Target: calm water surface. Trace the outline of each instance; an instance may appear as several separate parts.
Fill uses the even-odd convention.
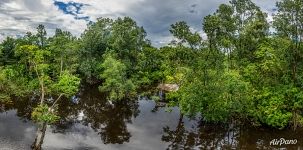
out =
[[[173,108],[171,112],[167,112],[167,108],[157,108],[154,102],[145,98],[139,98],[139,100],[127,101],[112,104],[106,101],[105,97],[94,88],[86,88],[73,100],[62,100],[58,112],[61,117],[60,122],[54,125],[48,126],[42,149],[51,150],[135,150],[196,149],[278,149],[303,149],[303,130],[300,129],[295,132],[288,130],[277,130],[244,126],[240,127],[234,127],[231,125],[216,125],[206,124],[200,121],[200,118],[188,118],[180,115],[178,108]],[[18,100],[18,102],[13,104],[0,104],[0,150],[28,150],[35,138],[36,126],[30,119],[31,108],[37,104],[34,100]],[[293,145],[270,146],[270,140],[282,138],[289,139],[297,139],[297,144]]]

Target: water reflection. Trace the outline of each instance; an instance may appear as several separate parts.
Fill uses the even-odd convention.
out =
[[[164,135],[162,137],[162,141],[170,143],[167,149],[206,149],[243,149],[247,150],[264,149],[288,149],[292,150],[294,149],[299,150],[303,149],[302,138],[303,129],[295,131],[287,130],[278,130],[267,128],[257,128],[246,126],[233,126],[232,124],[228,125],[218,125],[203,123],[201,123],[197,126],[193,126],[190,128],[186,128],[183,121],[179,120],[177,127],[174,129],[167,127],[163,128]],[[290,139],[297,139],[298,143],[294,145],[277,145],[279,146],[270,145],[270,142],[274,139],[281,139],[279,138]]]
[[[191,149],[195,146],[195,142],[196,136],[194,133],[195,132],[188,132],[185,127],[183,119],[183,115],[180,115],[180,117],[177,126],[175,130],[170,129],[170,127],[168,126],[164,127],[163,130],[164,134],[162,137],[162,141],[164,141],[170,143],[167,149],[173,149],[171,150],[180,149]]]
[[[83,120],[83,124],[88,125],[97,132],[101,137],[102,141],[106,144],[112,143],[113,144],[117,144],[115,143],[121,144],[129,141],[131,135],[127,129],[126,123],[132,123],[132,117],[136,117],[139,114],[137,101],[125,101],[117,102],[112,104],[103,100],[103,103],[99,103],[98,105],[94,105],[97,103],[92,99],[86,99],[86,101],[80,102],[80,105],[83,105],[82,109],[85,116]]]
[[[43,146],[44,149],[58,150],[63,149],[94,149],[98,150],[102,149],[115,150],[121,149],[132,150],[195,149],[274,149],[282,148],[293,149],[303,149],[303,130],[300,129],[295,132],[288,130],[284,130],[280,131],[266,128],[256,128],[247,126],[221,125],[210,124],[200,121],[200,118],[190,118],[180,115],[178,108],[172,108],[172,113],[166,112],[166,108],[156,106],[155,102],[143,98],[139,101],[135,100],[130,100],[113,103],[106,101],[105,95],[101,93],[94,87],[86,87],[74,98],[77,100],[71,100],[65,99],[60,101],[59,114],[61,118],[57,124],[48,126]],[[13,149],[29,149],[33,141],[36,128],[30,119],[32,108],[37,103],[33,100],[23,99],[17,100],[12,104],[0,104],[0,148]],[[282,138],[289,139],[297,139],[298,143],[294,145],[270,146],[270,140]]]
[[[0,113],[0,149],[3,150],[29,150],[31,145],[34,140],[35,133],[36,129],[33,123],[29,122],[30,121],[24,122],[23,120],[16,116],[17,112],[17,111],[13,110],[12,111],[8,111],[6,112]]]
[[[60,116],[64,116],[60,122],[57,126],[59,130],[66,129],[70,128],[73,124],[72,123],[80,122],[84,125],[91,128],[99,134],[104,144],[122,144],[125,142],[129,142],[131,135],[127,129],[126,123],[132,123],[132,118],[135,118],[139,113],[137,100],[125,100],[117,102],[110,102],[106,100],[106,96],[98,91],[98,88],[94,87],[86,87],[84,91],[79,94],[79,102],[76,104],[70,101],[69,102],[65,101],[61,102],[59,110]],[[58,132],[55,128],[54,132]]]
[[[13,109],[17,111],[16,114],[21,119],[25,122],[29,121],[31,117],[31,113],[33,108],[34,107],[38,104],[36,102],[30,99],[22,99],[16,98],[15,97],[14,102],[2,103],[0,103],[0,113],[3,112],[10,111],[8,110],[13,110]]]

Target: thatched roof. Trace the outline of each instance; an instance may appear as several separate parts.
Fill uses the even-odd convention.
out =
[[[178,91],[179,89],[179,85],[175,84],[159,84],[157,88],[161,90],[170,92],[174,91]]]

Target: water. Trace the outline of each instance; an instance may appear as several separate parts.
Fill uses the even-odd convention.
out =
[[[107,102],[103,94],[99,93],[95,88],[86,88],[78,94],[79,99],[69,100],[65,99],[60,102],[59,113],[61,117],[60,122],[54,125],[48,126],[42,149],[51,150],[144,150],[187,149],[283,149],[303,149],[303,130],[300,129],[295,132],[290,130],[277,130],[266,128],[257,128],[246,126],[220,125],[208,124],[200,121],[200,118],[188,118],[180,115],[178,108],[172,108],[171,112],[167,112],[166,108],[155,108],[156,104],[152,101],[145,98],[139,98],[139,100],[128,101],[124,101],[117,103],[111,103]],[[30,115],[33,107],[37,102],[26,100],[15,100],[18,102],[13,104],[0,105],[0,150],[25,150],[29,149],[35,137],[36,126],[30,119]],[[271,146],[270,141],[281,138],[290,139],[296,139],[298,142],[294,145]]]

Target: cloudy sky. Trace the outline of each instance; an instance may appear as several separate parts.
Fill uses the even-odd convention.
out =
[[[21,35],[28,31],[34,32],[37,25],[42,24],[46,25],[47,30],[50,35],[54,32],[55,28],[61,28],[70,31],[76,35],[80,35],[82,31],[86,28],[86,24],[90,21],[94,21],[100,17],[108,17],[113,18],[127,16],[132,17],[139,25],[144,27],[148,34],[148,37],[156,47],[167,43],[171,40],[171,36],[168,32],[170,25],[178,21],[186,21],[194,30],[199,31],[201,30],[201,26],[202,18],[207,15],[214,12],[221,3],[228,3],[228,0],[0,0],[0,40],[7,36],[12,36]],[[275,8],[275,0],[252,0],[265,11],[271,14]]]

